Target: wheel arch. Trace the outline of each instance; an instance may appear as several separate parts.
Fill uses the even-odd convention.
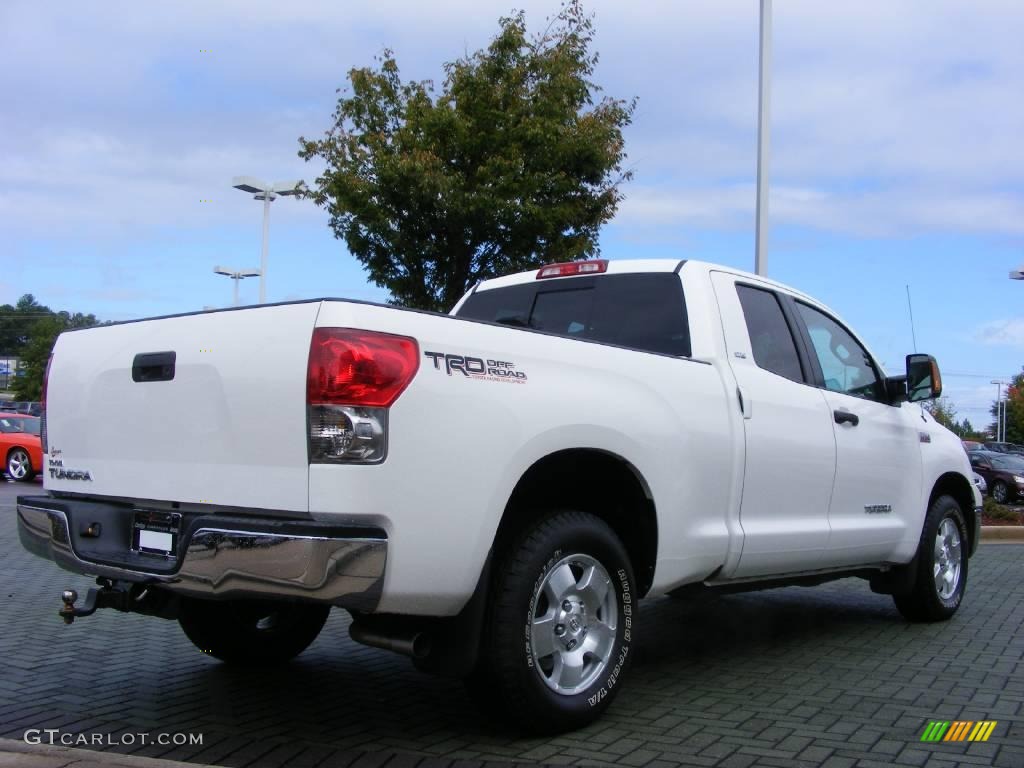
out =
[[[4,469],[6,469],[7,462],[12,454],[16,451],[20,450],[24,452],[28,458],[30,467],[32,466],[32,456],[30,451],[27,446],[16,444],[8,447],[5,453],[3,454],[4,458]]]
[[[975,507],[973,487],[971,481],[962,474],[957,472],[946,472],[939,477],[934,484],[928,502],[928,509],[941,495],[948,495],[954,498],[961,507],[967,526],[968,534],[971,539],[969,549],[970,554],[974,553],[977,547],[977,533],[980,522],[977,518],[977,513]]]
[[[505,506],[495,537],[496,552],[548,512],[557,509],[575,509],[593,514],[607,522],[623,543],[630,557],[641,596],[648,591],[653,581],[658,548],[658,532],[656,510],[648,484],[634,465],[621,456],[601,449],[578,448],[557,451],[535,461],[518,480]]]

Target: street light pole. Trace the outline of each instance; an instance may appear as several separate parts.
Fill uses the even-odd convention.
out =
[[[996,416],[996,433],[995,438],[996,442],[1003,442],[1005,435],[1005,431],[1002,402],[1002,388],[1003,382],[1000,380],[992,380],[991,383],[997,385]]]
[[[760,0],[759,92],[758,114],[757,186],[756,199],[755,262],[755,273],[762,276],[767,275],[767,252],[769,228],[768,215],[770,129],[770,89],[772,0]]]
[[[272,198],[270,194],[264,194],[264,208],[262,241],[260,270],[259,293],[259,303],[262,304],[266,302],[266,277],[268,253],[269,225],[270,202]]]
[[[221,266],[216,266],[213,271],[216,274],[227,276],[233,280],[233,306],[238,306],[239,302],[239,283],[243,278],[261,276],[261,271],[256,269],[240,270],[233,270],[229,268]]]
[[[264,201],[263,231],[261,257],[259,300],[261,304],[266,302],[266,274],[268,266],[269,219],[270,203],[280,196],[292,196],[297,194],[305,188],[305,183],[301,180],[285,182],[277,182],[271,185],[249,176],[234,177],[232,184],[236,189],[253,194],[254,199]]]

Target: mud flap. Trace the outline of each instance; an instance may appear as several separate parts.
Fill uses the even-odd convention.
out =
[[[875,574],[870,577],[869,582],[872,592],[879,594],[892,595],[909,595],[913,590],[916,583],[919,562],[917,554],[909,564],[894,567],[888,571]]]

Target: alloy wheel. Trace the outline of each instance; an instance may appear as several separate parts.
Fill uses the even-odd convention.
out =
[[[545,576],[534,592],[530,647],[535,669],[546,685],[560,695],[573,695],[585,690],[602,674],[609,662],[615,645],[619,614],[616,590],[605,568],[595,558],[582,554],[574,554],[561,559]]]
[[[940,524],[936,534],[935,545],[935,556],[933,568],[936,590],[941,599],[948,600],[955,594],[959,586],[963,555],[960,534],[955,521],[947,517]]]
[[[12,452],[8,458],[7,471],[9,476],[15,480],[20,480],[24,479],[30,470],[30,462],[28,454],[23,450],[19,449]]]

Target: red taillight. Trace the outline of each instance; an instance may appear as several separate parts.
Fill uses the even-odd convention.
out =
[[[419,361],[418,344],[414,338],[347,328],[316,328],[312,336],[307,375],[307,405],[345,405],[387,408],[395,401],[412,379],[418,369]]]
[[[548,265],[541,268],[536,275],[536,279],[560,277],[589,274],[599,274],[607,271],[608,261],[603,259],[586,261],[578,261]]]

